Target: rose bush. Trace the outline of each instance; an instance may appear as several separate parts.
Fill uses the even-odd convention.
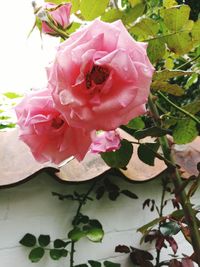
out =
[[[66,3],[62,5],[56,5],[52,3],[45,3],[45,8],[44,8],[51,16],[56,26],[63,28],[61,29],[66,29],[69,25],[70,23],[70,19],[71,3]],[[42,21],[42,32],[44,33],[51,34],[55,34],[54,30],[49,27],[47,23],[44,21]]]
[[[50,161],[58,164],[64,160],[71,156],[75,156],[78,160],[82,160],[89,148],[92,142],[91,133],[86,133],[84,129],[81,129],[70,127],[61,114],[54,107],[52,98],[48,90],[44,89],[39,91],[33,92],[23,99],[21,103],[17,105],[15,109],[17,116],[20,129],[20,139],[29,146],[33,155],[37,161],[42,162]]]
[[[120,144],[121,140],[120,136],[117,131],[108,131],[106,132],[102,132],[100,133],[94,138],[93,143],[92,143],[90,148],[91,152],[95,153],[99,153],[112,151],[117,150],[120,148]]]
[[[48,81],[48,87],[51,92],[57,108],[71,126],[92,130],[113,130],[123,124],[127,124],[131,119],[145,113],[145,105],[147,101],[151,82],[154,69],[149,60],[146,53],[147,44],[135,41],[129,34],[120,20],[113,23],[107,23],[97,20],[95,20],[88,26],[71,35],[69,39],[60,44],[58,48],[55,60],[47,69]]]

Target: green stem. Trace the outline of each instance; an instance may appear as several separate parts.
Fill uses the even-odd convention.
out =
[[[196,61],[200,56],[199,54],[198,56],[197,56],[189,61],[184,63],[177,68],[177,69],[181,69],[194,61]]]
[[[96,178],[95,180],[89,188],[88,190],[84,196],[79,202],[78,208],[77,209],[76,214],[74,218],[75,224],[73,225],[75,228],[76,224],[76,218],[79,217],[81,210],[83,206],[84,204],[85,206],[88,197],[90,193],[91,193],[95,186],[97,182]],[[71,242],[70,257],[70,267],[74,267],[74,260],[75,246],[75,242],[73,241]]]
[[[178,110],[182,113],[189,117],[197,123],[200,124],[200,120],[196,117],[190,113],[178,106],[170,100],[162,93],[159,91],[157,92],[159,96],[160,96],[167,102],[172,106]]]
[[[114,4],[117,10],[118,9],[119,11],[119,9],[118,5],[117,0],[114,0]]]
[[[180,202],[184,211],[186,221],[190,231],[191,241],[194,250],[198,265],[200,267],[200,234],[198,224],[191,204],[184,190],[179,191],[179,188],[181,188],[183,183],[181,177],[177,168],[173,168],[169,171],[172,171],[172,175],[171,175],[173,183],[175,188],[175,192],[179,192],[178,197],[179,195]],[[171,152],[166,136],[158,138],[161,145],[164,156],[167,160],[171,161],[174,166],[175,162],[171,154]],[[149,102],[148,100],[150,110],[154,116],[155,118],[159,117],[159,114],[155,104],[154,103],[152,99],[152,96],[150,94],[149,98]],[[154,123],[158,126],[160,126],[160,120],[154,120]]]

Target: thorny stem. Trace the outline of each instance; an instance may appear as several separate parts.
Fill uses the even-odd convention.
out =
[[[178,110],[182,113],[189,117],[194,121],[199,124],[200,124],[200,120],[196,117],[190,113],[178,106],[170,100],[162,93],[159,91],[158,90],[158,95],[160,96],[167,102],[172,106]]]
[[[179,191],[179,190],[182,186],[183,183],[181,177],[177,168],[172,168],[168,170],[171,172],[172,181],[174,185],[175,189],[175,192],[179,192],[178,197],[179,195],[180,202],[182,206],[187,224],[189,228],[191,239],[191,241],[198,265],[200,267],[200,235],[199,228],[197,223],[197,219],[192,208],[191,201],[187,198],[185,190],[183,190]],[[173,157],[172,157],[170,148],[166,137],[164,136],[159,138],[160,145],[161,145],[164,156],[166,158],[174,164],[175,164]],[[160,120],[155,119],[155,118],[159,118],[159,114],[157,108],[152,99],[152,97],[150,94],[148,104],[149,102],[149,107],[151,112],[154,117],[154,121],[155,125],[160,126]]]
[[[92,191],[94,188],[96,184],[97,180],[95,178],[95,180],[89,188],[85,195],[84,196],[79,202],[78,208],[77,209],[75,217],[74,216],[75,225],[72,226],[76,226],[76,218],[79,217],[80,212],[84,204],[85,206],[87,199],[89,195]],[[74,267],[74,259],[75,247],[75,243],[73,240],[71,243],[70,260],[70,267]]]
[[[165,201],[166,185],[166,181],[165,183],[164,179],[162,179],[162,194],[161,199],[159,212],[159,216],[162,217],[163,215],[163,210],[165,206],[164,201]],[[160,256],[161,250],[157,250],[156,253],[157,251],[156,255],[157,253],[156,258],[156,267],[158,267],[160,262]],[[159,223],[158,230],[160,230],[161,223]]]

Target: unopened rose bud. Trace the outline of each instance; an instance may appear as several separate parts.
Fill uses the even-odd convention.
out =
[[[58,26],[62,28],[62,29],[66,29],[69,25],[70,23],[70,19],[71,3],[66,3],[62,5],[56,5],[52,3],[46,3],[44,9],[47,13],[48,12],[51,17],[53,21],[55,26],[58,27]],[[45,33],[54,35],[55,33],[55,31],[45,22],[48,22],[49,21],[42,18],[40,18],[42,21],[42,32]]]

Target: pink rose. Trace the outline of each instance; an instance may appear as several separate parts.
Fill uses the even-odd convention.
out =
[[[71,5],[72,7],[71,3],[66,3],[62,5],[56,5],[52,3],[46,3],[45,6],[45,10],[47,10],[51,16],[54,21],[55,25],[58,26],[63,27],[61,28],[66,29],[68,25],[69,27],[70,21],[70,17]],[[55,33],[54,30],[49,27],[45,21],[42,21],[42,32],[49,34],[53,34]]]
[[[91,152],[96,153],[107,152],[117,150],[120,148],[120,143],[121,139],[119,134],[115,131],[107,131],[109,132],[104,132],[100,133],[94,138],[93,142],[90,147]]]
[[[15,109],[17,116],[20,129],[20,139],[26,143],[30,148],[34,158],[40,162],[50,161],[57,164],[71,156],[75,156],[78,160],[82,160],[87,152],[91,144],[91,134],[87,133],[82,129],[70,127],[61,114],[54,107],[52,98],[48,90],[42,90],[37,92],[32,93],[23,99],[21,103],[17,105]]]
[[[135,41],[129,34],[120,20],[113,23],[107,23],[97,20],[95,20],[88,26],[72,34],[70,38],[62,43],[58,48],[55,60],[51,66],[47,69],[47,73],[49,82],[48,88],[52,91],[52,95],[57,108],[63,115],[70,125],[82,128],[110,131],[115,129],[121,125],[126,124],[133,118],[145,113],[145,105],[147,101],[154,69],[149,60],[146,52],[147,44]]]

